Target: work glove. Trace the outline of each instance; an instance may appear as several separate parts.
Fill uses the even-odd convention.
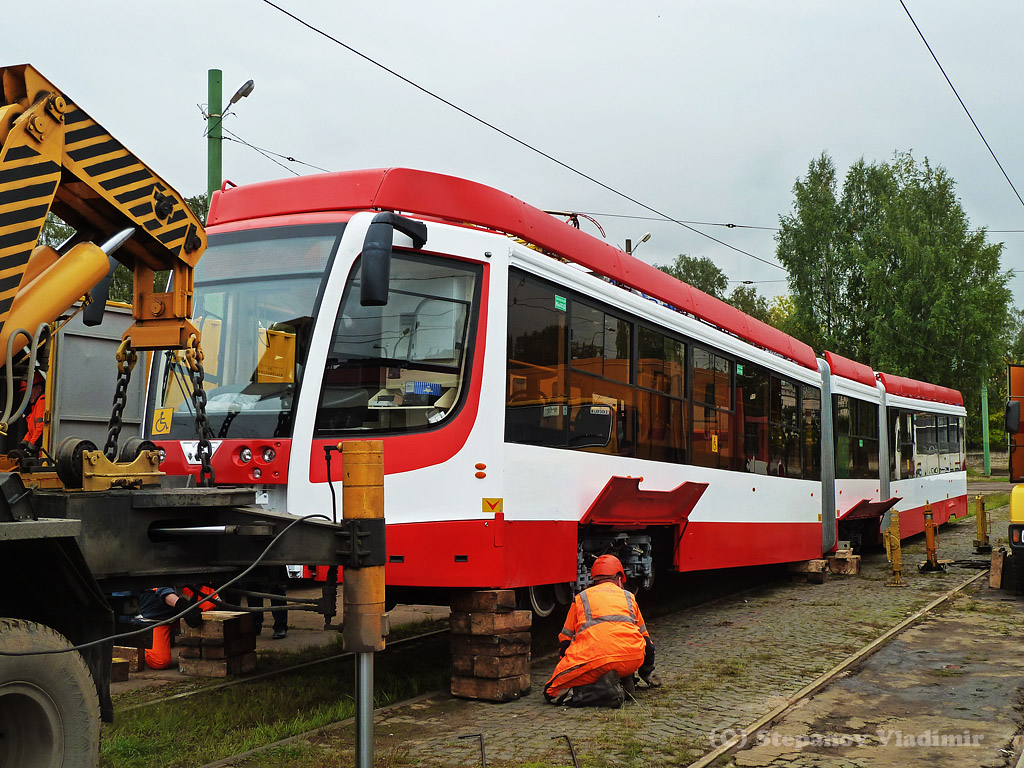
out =
[[[566,654],[571,642],[570,640],[564,640],[560,642],[559,649],[559,656],[563,658]]]
[[[202,622],[202,613],[198,608],[196,601],[191,598],[180,596],[178,600],[175,604],[174,608],[180,615],[183,610],[185,614],[181,616],[189,627],[194,628],[198,628]]]

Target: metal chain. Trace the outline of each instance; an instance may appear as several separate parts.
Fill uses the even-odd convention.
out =
[[[132,370],[137,362],[138,356],[130,347],[130,339],[124,339],[119,347],[115,358],[118,371],[118,376],[114,394],[112,411],[108,426],[108,431],[103,453],[109,461],[115,461],[117,456],[119,435],[123,425],[122,417],[124,409],[127,403],[127,393]]]
[[[208,487],[213,486],[215,479],[212,464],[212,449],[210,438],[214,435],[206,414],[207,397],[204,385],[203,353],[198,338],[194,335],[189,338],[185,353],[190,378],[193,385],[192,400],[199,439],[197,450],[197,456],[200,462],[199,485]]]

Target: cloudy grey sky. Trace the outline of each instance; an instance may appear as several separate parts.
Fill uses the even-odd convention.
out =
[[[376,3],[276,0],[282,7],[404,76],[603,183],[677,219],[773,228],[791,208],[793,182],[822,150],[831,153],[842,177],[851,162],[888,160],[896,150],[908,150],[948,169],[972,224],[995,230],[1024,230],[1024,208],[1009,187],[922,43],[899,1],[679,0],[659,2],[471,2],[464,0]],[[32,63],[185,195],[202,192],[206,184],[205,122],[196,104],[206,104],[207,69],[223,69],[225,99],[249,77],[257,86],[224,126],[253,145],[330,170],[401,165],[463,176],[501,189],[539,207],[594,212],[613,243],[653,233],[636,255],[656,264],[670,262],[677,253],[711,257],[732,280],[754,280],[768,296],[785,291],[784,273],[671,223],[617,217],[653,214],[467,118],[257,0],[55,2],[14,4],[4,12],[3,64]],[[1024,117],[1018,79],[1024,67],[1019,35],[1024,25],[1024,4],[990,0],[904,0],[1018,190],[1024,194]],[[291,174],[243,144],[225,143],[224,176],[241,185]],[[774,263],[774,231],[697,226],[705,232]],[[1024,304],[1024,233],[993,233],[989,239],[1006,243],[1002,267],[1022,273],[1013,283],[1019,306]],[[316,170],[282,161],[298,174]]]

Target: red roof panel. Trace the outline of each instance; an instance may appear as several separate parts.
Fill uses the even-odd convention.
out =
[[[314,211],[384,209],[476,225],[512,235],[699,318],[719,328],[816,371],[816,354],[808,345],[692,287],[602,241],[499,190],[467,180],[435,173],[399,168],[330,173],[281,180],[215,191],[209,221],[210,226],[261,217],[277,216]]]

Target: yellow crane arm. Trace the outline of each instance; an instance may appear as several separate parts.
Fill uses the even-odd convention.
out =
[[[76,266],[67,256],[36,245],[49,210],[77,230],[79,240],[104,240],[129,227],[136,231],[119,249],[115,257],[133,271],[134,324],[126,333],[135,349],[185,348],[191,335],[198,334],[192,323],[193,269],[206,246],[204,227],[177,192],[31,65],[1,66],[0,119],[0,338],[13,308],[20,320],[26,303],[18,298],[41,294],[39,281],[58,283],[76,280],[83,286],[76,296],[81,296],[98,282],[95,252],[84,253],[89,267]],[[154,290],[154,272],[169,269],[174,274],[169,291]],[[51,322],[56,316],[40,318],[39,322]]]

